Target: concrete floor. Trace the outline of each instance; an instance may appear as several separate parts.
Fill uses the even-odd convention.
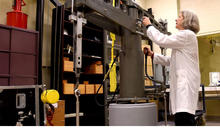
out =
[[[206,125],[204,126],[220,126],[220,121],[206,121]],[[167,126],[175,126],[174,122],[170,121],[168,121]],[[158,121],[158,126],[165,126],[165,122],[163,121],[159,122]]]
[[[220,122],[211,121],[207,121],[206,124],[206,126],[220,126]]]

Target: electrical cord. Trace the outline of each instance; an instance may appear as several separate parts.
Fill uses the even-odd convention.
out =
[[[51,126],[55,126],[54,125],[52,122],[52,121],[54,114],[55,110],[53,105],[51,104],[47,104],[50,106],[48,107],[46,113],[47,111],[46,116],[47,120],[49,125]]]
[[[99,90],[101,89],[102,86],[103,88],[104,83],[108,77],[111,70],[114,64],[119,56],[121,52],[121,50],[114,59],[113,63],[112,63],[111,67],[110,67],[105,75],[101,85],[99,87],[96,93],[95,97],[95,101],[97,105],[102,107],[110,105],[108,104],[111,103],[113,100],[117,91],[120,89],[117,87],[115,92],[114,93],[114,94],[110,102],[106,104],[101,104],[99,103],[97,98]]]

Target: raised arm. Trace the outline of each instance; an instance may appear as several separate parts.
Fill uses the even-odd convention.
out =
[[[161,47],[165,48],[169,48],[176,49],[183,48],[186,42],[186,35],[184,31],[180,31],[177,33],[169,36],[165,34],[159,32],[155,27],[151,26],[147,29],[147,36],[155,43]]]

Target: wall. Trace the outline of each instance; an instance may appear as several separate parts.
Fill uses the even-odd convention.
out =
[[[152,8],[153,14],[154,15],[156,20],[162,19],[164,20],[166,19],[168,23],[168,31],[172,33],[178,32],[177,31],[175,27],[176,24],[175,21],[177,17],[177,1],[175,0],[166,0],[166,2],[163,1],[165,0],[146,0],[145,7],[148,8]],[[158,47],[155,43],[153,49],[156,53],[161,53],[159,46]],[[171,55],[171,51],[169,48],[167,51],[167,55]]]
[[[220,72],[220,59],[219,61],[220,53],[220,46],[215,46],[213,51],[212,49],[212,45],[210,44],[210,40],[213,39],[214,39],[219,42],[220,42],[220,34],[214,34],[212,35],[202,36],[198,37],[199,51],[200,68],[201,76],[201,83],[205,85],[206,86],[208,86],[210,82],[209,77],[209,72]],[[220,112],[219,108],[215,108],[220,106],[220,100],[206,100],[206,105],[207,111],[206,115],[210,117],[213,117],[220,116]]]
[[[137,2],[142,8],[146,9],[146,2],[148,1],[144,0],[135,0],[135,2]]]
[[[200,29],[199,35],[203,35],[216,33],[220,33],[220,7],[219,9],[220,1],[218,0],[184,0],[180,0],[180,9],[188,9],[195,12],[198,16],[199,17],[201,30]]]
[[[201,76],[201,82],[207,86],[209,85],[209,72],[220,72],[220,59],[219,61],[220,53],[220,48],[219,46],[215,46],[214,48],[214,52],[212,52],[212,45],[210,43],[211,37],[212,39],[211,34],[210,36],[198,37],[199,51],[200,68]],[[215,36],[215,37],[219,36],[220,38],[220,34],[216,35]],[[214,36],[213,34],[212,36]]]
[[[207,0],[180,0],[180,10],[185,9],[189,9],[197,14],[200,22],[200,29],[201,29],[198,35],[203,37],[198,37],[199,49],[200,66],[201,76],[201,83],[205,84],[207,87],[209,84],[209,72],[220,72],[220,59],[219,61],[220,55],[220,47],[215,47],[214,52],[215,53],[212,53],[210,41],[211,38],[215,38],[220,39],[220,27],[220,8],[219,10],[220,1],[218,0],[211,0],[213,1]],[[215,116],[220,116],[220,111],[218,107],[220,106],[220,101],[218,100],[206,100],[206,103],[207,111],[206,115],[211,117]]]

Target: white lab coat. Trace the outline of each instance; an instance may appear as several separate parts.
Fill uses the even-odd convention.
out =
[[[170,66],[170,111],[173,115],[178,112],[187,112],[194,115],[197,108],[199,88],[200,86],[200,72],[199,67],[198,46],[198,42],[195,33],[190,30],[181,30],[177,33],[169,36],[161,33],[156,29],[152,26],[150,26],[147,31],[147,35],[150,39],[161,47],[166,48],[171,48],[172,50],[171,57],[167,57],[155,53],[154,58],[154,63],[163,65]]]

